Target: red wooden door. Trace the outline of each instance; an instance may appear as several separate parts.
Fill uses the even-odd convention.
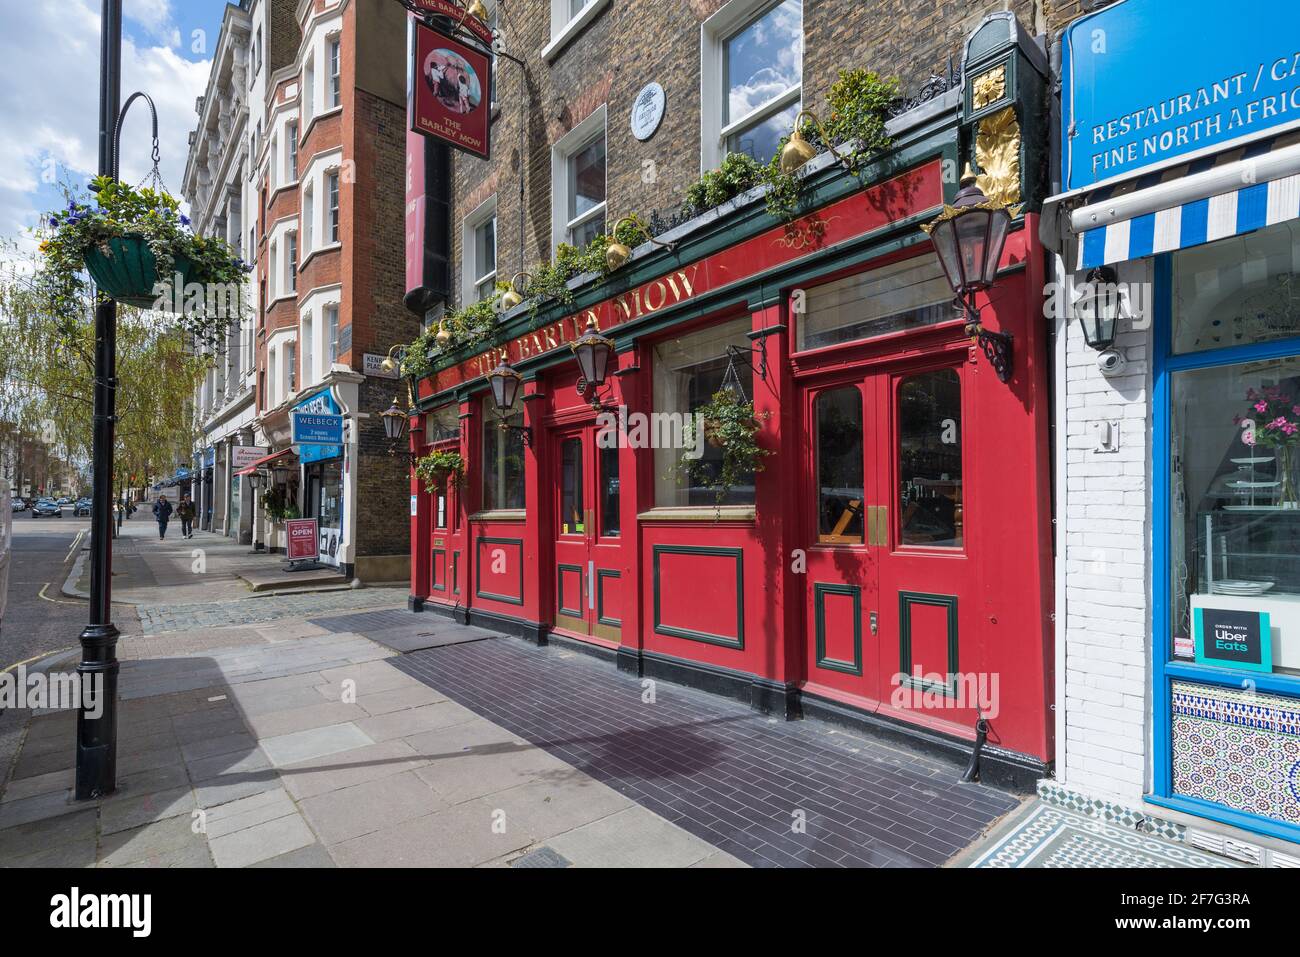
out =
[[[955,710],[963,626],[975,607],[972,553],[963,513],[966,495],[962,437],[967,418],[961,359],[943,362],[845,373],[804,387],[803,417],[810,454],[806,516],[805,669],[810,690],[904,715],[942,707],[927,719],[969,724],[968,715]]]
[[[444,478],[430,494],[430,545],[431,551],[430,574],[430,596],[433,600],[460,604],[464,597],[465,556],[463,527],[460,518],[460,496],[462,491],[455,478]]]
[[[877,557],[869,539],[868,515],[873,512],[876,449],[867,441],[872,430],[867,414],[871,382],[859,374],[811,385],[803,391],[804,433],[809,439],[811,471],[805,473],[809,493],[800,498],[812,507],[805,510],[805,596],[806,674],[808,683],[850,698],[875,700],[879,683],[879,657],[872,625],[877,616]]]
[[[881,518],[878,572],[879,588],[880,671],[890,679],[880,693],[890,707],[914,717],[923,713],[929,722],[956,724],[968,729],[975,720],[974,702],[963,672],[976,658],[974,617],[978,608],[976,561],[982,543],[971,539],[968,507],[973,498],[971,465],[965,436],[972,428],[968,382],[971,364],[951,358],[880,374],[875,379],[876,428],[884,443],[878,466]]]
[[[620,483],[617,447],[600,449],[595,426],[588,425],[576,428],[552,430],[551,437],[555,472],[553,488],[556,498],[554,539],[555,627],[576,636],[604,642],[620,641],[622,615],[621,536],[619,503]]]

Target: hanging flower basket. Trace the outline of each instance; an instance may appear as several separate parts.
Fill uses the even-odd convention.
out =
[[[250,268],[222,238],[195,235],[186,216],[180,212],[176,199],[160,189],[136,188],[107,177],[98,177],[92,183],[96,204],[69,201],[66,208],[50,213],[39,233],[43,263],[35,280],[57,300],[72,308],[88,293],[87,273],[101,296],[142,309],[156,309],[178,314],[180,326],[200,344],[222,339],[230,324],[244,313],[243,289]],[[202,307],[191,306],[191,291],[202,286]]]
[[[108,238],[99,244],[86,249],[85,262],[87,270],[103,293],[118,302],[144,309],[159,309],[170,312],[177,311],[177,299],[183,304],[185,287],[194,280],[195,268],[193,261],[181,251],[174,252],[171,274],[160,277],[156,258],[143,235],[129,234],[121,237]],[[167,289],[166,294],[159,296],[156,286],[160,281]],[[179,274],[179,297],[173,290]]]

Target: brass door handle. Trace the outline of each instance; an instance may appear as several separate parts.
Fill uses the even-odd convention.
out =
[[[888,506],[868,506],[866,519],[867,523],[867,544],[873,546],[887,546],[889,541]]]

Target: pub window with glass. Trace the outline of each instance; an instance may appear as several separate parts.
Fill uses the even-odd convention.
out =
[[[658,343],[654,348],[653,363],[654,404],[650,427],[655,430],[655,505],[660,507],[732,505],[753,505],[756,500],[753,473],[729,489],[719,502],[717,489],[711,484],[722,474],[723,451],[706,440],[707,422],[702,430],[696,428],[695,414],[727,383],[729,388],[740,388],[746,401],[754,398],[754,372],[745,356],[734,360],[728,354],[728,347],[750,350],[751,317],[747,316]],[[688,474],[681,467],[689,443],[692,454],[699,450],[699,467]]]
[[[507,510],[521,510],[525,508],[524,465],[523,416],[522,396],[517,396],[513,408],[503,417],[497,412],[492,395],[484,397],[482,408],[483,426],[483,466],[482,507],[484,511]]]

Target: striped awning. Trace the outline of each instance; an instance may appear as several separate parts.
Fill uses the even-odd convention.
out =
[[[1077,240],[1077,271],[1186,248],[1242,234],[1300,216],[1300,129],[1097,189],[1078,198],[1070,210],[1070,224]]]

